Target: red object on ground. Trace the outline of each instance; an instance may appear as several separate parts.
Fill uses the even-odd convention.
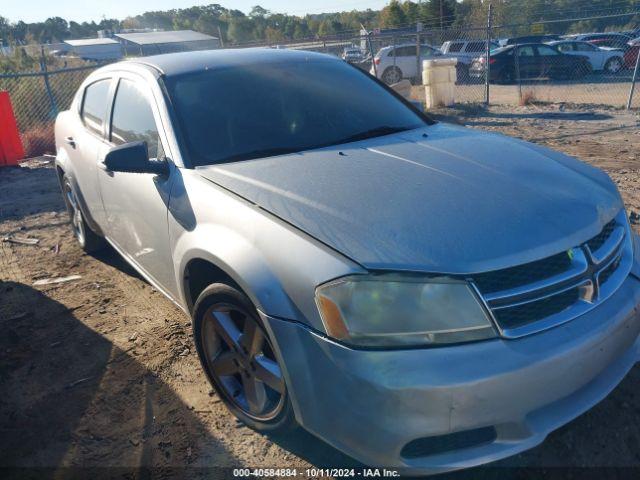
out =
[[[640,49],[640,41],[630,46],[627,50],[624,55],[624,68],[630,69],[634,69],[636,64],[638,53]]]
[[[8,92],[4,91],[0,91],[0,166],[17,165],[19,160],[24,159],[24,149],[19,134],[16,121]]]

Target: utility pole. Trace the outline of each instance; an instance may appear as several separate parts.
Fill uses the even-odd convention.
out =
[[[440,5],[440,25],[442,31],[443,29],[443,25],[444,21],[443,20],[443,0],[440,0],[439,7]]]
[[[367,41],[373,69],[375,78],[378,78],[377,71],[377,67],[375,63],[375,57],[374,59],[375,54],[373,50],[373,48],[371,40],[371,32],[370,32],[366,29],[362,23],[360,23],[362,33],[363,31],[367,38]],[[395,50],[394,53],[395,55]]]
[[[223,49],[224,47],[224,41],[223,39],[220,25],[218,23],[217,28],[219,36],[220,45]]]

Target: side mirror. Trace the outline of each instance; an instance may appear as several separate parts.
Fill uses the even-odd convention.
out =
[[[105,168],[109,171],[115,172],[138,173],[146,173],[160,175],[166,175],[169,171],[167,163],[163,161],[150,161],[148,157],[148,152],[147,143],[143,141],[136,141],[127,143],[111,148],[106,155],[103,163]]]

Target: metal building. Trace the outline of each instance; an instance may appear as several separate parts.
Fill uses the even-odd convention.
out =
[[[183,51],[216,49],[220,47],[220,42],[218,38],[190,30],[182,30],[178,31],[159,31],[139,33],[121,33],[113,35],[121,42],[125,55],[150,55]]]
[[[67,40],[63,43],[66,45],[66,52],[74,54],[81,58],[89,60],[109,60],[122,58],[122,48],[119,42],[110,38],[92,38],[88,39]]]

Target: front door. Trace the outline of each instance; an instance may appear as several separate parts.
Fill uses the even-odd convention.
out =
[[[175,293],[175,280],[169,244],[167,216],[171,182],[175,175],[175,168],[171,167],[169,176],[150,174],[111,172],[103,168],[99,170],[99,183],[107,224],[107,234],[110,240],[142,270],[168,293]],[[145,87],[146,81],[133,75],[121,77],[118,82],[110,114],[108,137],[109,147],[136,141],[146,141],[150,159],[157,161],[167,161],[159,128],[159,116],[154,98]],[[104,148],[100,153],[99,161],[101,165],[108,150]]]

